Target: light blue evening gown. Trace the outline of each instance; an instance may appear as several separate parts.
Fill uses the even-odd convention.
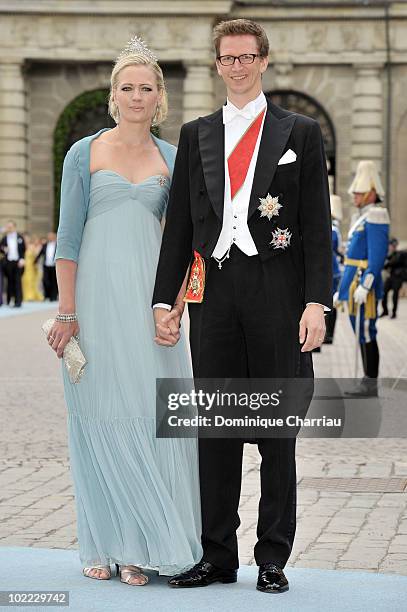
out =
[[[87,566],[94,564],[132,564],[158,570],[160,574],[173,575],[194,565],[202,557],[197,446],[196,439],[156,439],[155,434],[155,377],[192,377],[184,337],[174,348],[158,347],[153,340],[155,334],[151,306],[151,299],[161,240],[160,222],[168,199],[169,179],[160,174],[135,185],[113,171],[101,170],[91,176],[89,207],[78,261],[76,300],[80,332],[80,345],[88,361],[81,382],[71,385],[64,367],[64,384],[68,413],[68,426],[71,468],[76,496],[78,535],[81,562]]]

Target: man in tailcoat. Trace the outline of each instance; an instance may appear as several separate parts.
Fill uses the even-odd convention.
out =
[[[19,308],[22,304],[22,274],[24,273],[25,257],[25,244],[24,237],[17,232],[17,227],[15,222],[11,220],[6,225],[6,232],[0,243],[0,250],[3,254],[4,258],[3,264],[4,274],[7,280],[7,304],[10,304],[11,300],[14,299],[14,307]]]
[[[398,251],[398,241],[395,237],[389,240],[389,248],[387,257],[384,266],[384,270],[386,270],[388,275],[384,283],[382,302],[382,308],[383,310],[379,317],[388,316],[388,295],[391,290],[393,293],[392,299],[393,305],[391,318],[395,319],[397,315],[397,309],[400,289],[402,288],[403,283],[407,281],[407,250]]]
[[[329,310],[332,298],[331,222],[327,174],[323,141],[318,123],[310,118],[283,110],[265,98],[260,80],[267,67],[269,46],[265,31],[254,22],[240,19],[220,23],[214,30],[217,71],[226,84],[228,102],[214,113],[182,125],[153,297],[157,343],[171,347],[179,338],[179,322],[182,311],[178,295],[190,263],[191,275],[186,294],[190,319],[190,339],[194,376],[200,378],[256,378],[313,376],[311,351],[323,342],[325,332],[324,309]],[[194,568],[169,580],[171,587],[199,587],[216,582],[229,583],[237,580],[238,557],[236,531],[240,523],[238,514],[244,439],[204,439],[199,439],[203,558]],[[261,457],[261,498],[254,556],[259,567],[257,589],[270,593],[287,590],[288,582],[283,571],[293,545],[296,517],[295,439],[256,439]]]

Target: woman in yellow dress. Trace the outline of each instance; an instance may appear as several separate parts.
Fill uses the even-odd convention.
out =
[[[34,262],[41,248],[41,242],[37,237],[26,234],[25,237],[26,242],[25,265],[24,272],[22,278],[23,301],[43,301],[44,297],[40,289],[40,280],[41,274],[39,266]]]

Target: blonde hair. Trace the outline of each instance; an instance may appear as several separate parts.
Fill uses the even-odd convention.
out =
[[[216,52],[216,56],[219,56],[221,39],[225,36],[242,35],[251,35],[255,37],[257,42],[258,52],[261,57],[268,57],[269,51],[269,42],[265,31],[259,24],[247,19],[232,19],[234,20],[223,21],[217,24],[213,29],[213,41]]]
[[[153,61],[141,54],[130,54],[123,57],[116,62],[111,73],[111,80],[108,107],[109,113],[117,124],[119,121],[119,110],[114,98],[114,92],[117,87],[119,74],[125,67],[141,65],[150,67],[156,78],[158,91],[162,93],[161,102],[158,104],[157,109],[152,121],[152,125],[158,126],[166,119],[168,112],[168,98],[162,71],[158,63]]]

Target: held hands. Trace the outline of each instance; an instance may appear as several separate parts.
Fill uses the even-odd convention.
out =
[[[48,342],[51,347],[57,354],[58,358],[62,357],[64,349],[66,345],[69,341],[71,337],[79,334],[79,326],[77,322],[65,322],[55,321],[55,322],[49,333],[47,337]]]
[[[171,311],[169,311],[163,308],[154,308],[153,311],[156,329],[156,335],[154,340],[158,345],[170,347],[175,346],[180,337],[180,322],[184,308],[184,303],[176,303],[173,307]]]
[[[311,351],[316,348],[321,346],[324,340],[326,330],[324,316],[324,307],[318,304],[309,304],[305,309],[301,318],[299,326],[299,341],[302,345],[301,352]]]

